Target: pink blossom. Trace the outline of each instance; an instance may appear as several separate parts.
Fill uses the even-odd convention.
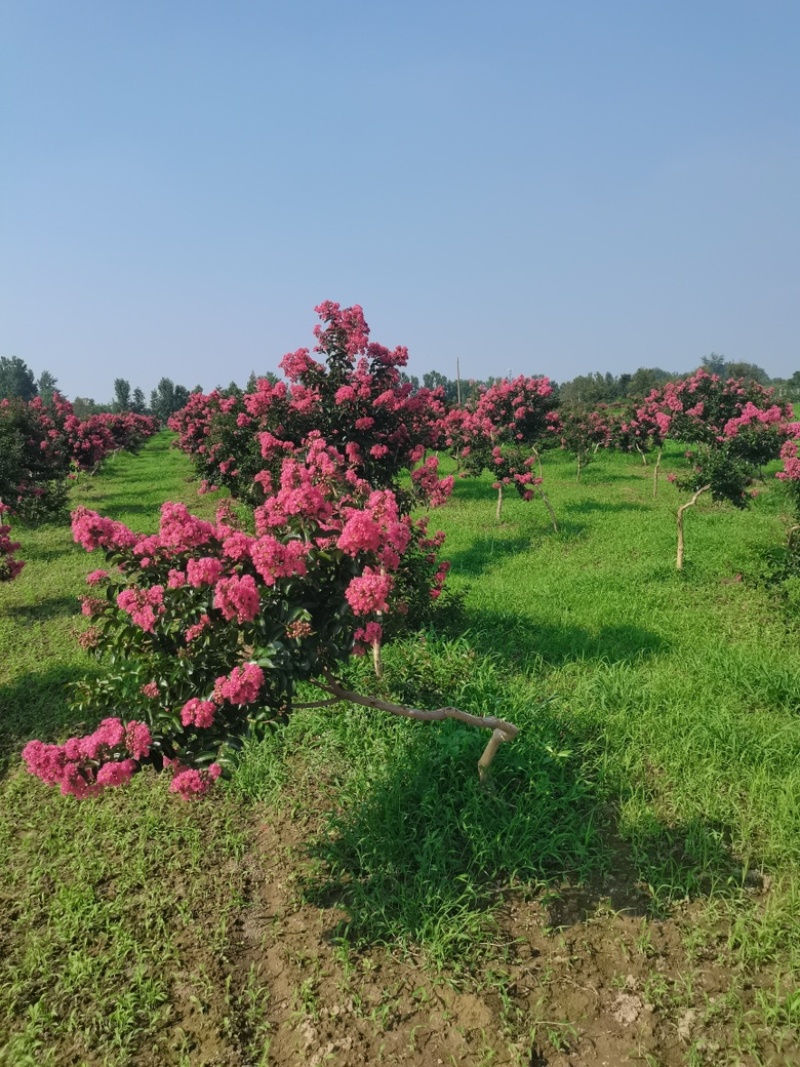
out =
[[[169,791],[178,794],[187,800],[194,796],[201,796],[207,793],[210,786],[209,776],[203,776],[201,772],[195,769],[184,769],[175,774],[169,787]]]
[[[393,585],[393,580],[390,575],[376,573],[371,567],[365,567],[362,575],[352,579],[345,591],[345,595],[355,615],[365,615],[379,611],[385,612],[389,610],[388,597]]]
[[[236,576],[221,580],[216,584],[215,589],[213,604],[223,615],[229,621],[235,618],[239,624],[252,621],[258,613],[260,608],[260,597],[254,580],[251,575],[245,575],[240,578]]]
[[[125,730],[125,745],[135,760],[146,758],[149,754],[152,740],[150,731],[146,724],[133,720],[127,723]]]
[[[191,626],[185,631],[184,636],[187,643],[191,642],[201,635],[204,631],[211,623],[211,618],[206,614],[202,614],[197,623]]]
[[[109,762],[102,765],[97,771],[96,782],[98,786],[118,787],[127,783],[138,768],[137,762],[133,759],[127,759],[119,762]]]
[[[163,586],[155,585],[147,589],[138,589],[130,588],[122,590],[117,596],[116,601],[119,607],[131,616],[133,622],[146,632],[153,632],[157,617],[164,614],[165,608],[163,602]]]
[[[189,584],[196,588],[200,588],[204,585],[213,585],[218,581],[222,573],[222,563],[214,557],[205,556],[198,559],[191,559],[187,562],[186,573]]]
[[[132,548],[138,539],[136,535],[121,523],[115,522],[83,507],[79,507],[72,514],[72,528],[75,541],[81,544],[88,552],[100,547],[110,550],[118,550],[126,548]]]
[[[181,721],[184,726],[194,725],[200,728],[207,728],[212,727],[217,706],[211,701],[204,701],[197,698],[193,698],[185,703],[181,711]]]
[[[218,704],[226,700],[232,704],[243,705],[254,703],[263,684],[264,678],[262,668],[250,661],[241,667],[235,667],[228,676],[222,676],[215,681],[214,699]]]
[[[267,586],[273,586],[277,579],[282,577],[303,576],[307,573],[306,558],[311,548],[305,541],[293,540],[283,543],[270,535],[265,535],[256,542],[252,549],[253,564]]]

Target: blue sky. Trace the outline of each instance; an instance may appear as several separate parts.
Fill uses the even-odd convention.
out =
[[[67,394],[108,399],[118,375],[149,391],[161,376],[205,389],[275,368],[283,353],[313,342],[314,306],[325,298],[363,306],[375,341],[409,346],[412,374],[436,368],[453,378],[458,356],[463,377],[542,372],[560,381],[594,370],[633,371],[640,365],[689,370],[711,351],[760,364],[775,377],[800,369],[800,5],[793,0],[578,0],[396,3],[305,0],[282,2],[6,0],[0,49],[0,354],[21,356],[36,373],[49,368]]]

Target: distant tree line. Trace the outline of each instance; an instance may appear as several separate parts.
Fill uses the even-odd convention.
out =
[[[640,367],[633,373],[614,374],[597,372],[579,376],[561,383],[552,382],[557,400],[569,406],[592,406],[644,398],[668,382],[687,378],[693,371],[673,372],[657,367]],[[165,422],[171,415],[184,407],[191,394],[204,392],[199,384],[190,390],[163,376],[147,401],[143,391],[123,378],[115,378],[113,399],[101,404],[88,397],[77,397],[72,401],[76,416],[82,418],[105,412],[151,414]],[[726,360],[722,355],[713,353],[703,358],[699,367],[724,379],[741,378],[774,388],[781,399],[800,403],[800,369],[788,378],[771,378],[763,368],[753,363]],[[57,386],[57,380],[47,369],[37,378],[20,357],[0,357],[0,399],[15,397],[30,400],[37,396],[48,402]],[[435,369],[423,374],[422,381],[415,375],[401,374],[401,380],[416,390],[423,386],[429,389],[441,388],[447,406],[464,405],[483,388],[487,388],[504,379],[492,376],[485,379],[451,379]],[[258,377],[264,377],[274,383],[280,379],[273,371],[262,375],[251,373],[244,390],[233,381],[227,387],[217,386],[217,391],[228,396],[254,391]]]
[[[742,361],[728,361],[721,355],[712,353],[702,359],[700,365],[691,371],[668,371],[658,367],[641,367],[633,373],[614,374],[597,372],[579,376],[561,383],[552,382],[558,400],[569,406],[583,406],[590,408],[600,404],[610,404],[627,400],[641,400],[670,381],[679,381],[691,376],[694,370],[702,369],[723,379],[740,378],[774,388],[777,395],[783,399],[800,402],[800,369],[789,378],[771,378],[763,368],[756,364]],[[434,370],[423,375],[422,384],[428,388],[442,387],[446,404],[453,406],[458,402],[459,383]],[[484,380],[462,379],[460,383],[461,404],[466,403],[481,387],[488,388],[502,379],[491,377]],[[416,389],[420,385],[418,377],[403,375]]]
[[[81,420],[95,414],[131,412],[137,414],[152,415],[164,422],[174,413],[184,407],[190,395],[190,390],[166,377],[162,377],[156,388],[151,391],[149,405],[141,388],[132,388],[128,379],[115,378],[113,399],[102,404],[89,397],[77,397],[71,402],[75,413]],[[0,400],[18,398],[28,401],[38,396],[47,403],[52,401],[53,394],[57,389],[57,380],[47,369],[37,378],[21,357],[9,357],[0,357]],[[203,391],[198,385],[192,392]]]

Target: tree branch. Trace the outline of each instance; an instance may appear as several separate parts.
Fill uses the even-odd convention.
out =
[[[697,500],[701,494],[711,489],[711,484],[707,484],[697,490],[689,501],[678,508],[677,515],[678,544],[677,551],[677,559],[676,566],[679,570],[683,569],[684,553],[684,514],[686,510],[696,504]]]
[[[372,709],[385,711],[400,716],[420,721],[442,721],[448,719],[454,719],[470,726],[493,730],[492,735],[478,763],[480,778],[484,781],[495,754],[501,743],[512,740],[517,736],[519,729],[513,724],[493,716],[477,716],[453,707],[444,707],[433,710],[416,709],[371,697],[346,689],[326,669],[322,672],[326,682],[312,679],[312,684],[323,691],[331,693],[337,700],[346,701]]]

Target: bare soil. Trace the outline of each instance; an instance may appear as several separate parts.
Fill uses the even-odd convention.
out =
[[[749,1048],[732,1039],[731,990],[736,985],[738,1012],[746,1012],[759,989],[774,983],[767,972],[747,982],[725,962],[726,930],[710,927],[703,903],[682,904],[661,920],[648,917],[646,889],[630,883],[624,857],[608,883],[590,890],[564,885],[527,900],[520,894],[507,895],[500,909],[498,942],[509,947],[495,959],[470,974],[438,974],[423,960],[388,946],[344,947],[340,936],[349,914],[335,901],[320,907],[303,899],[303,869],[318,817],[295,812],[270,814],[270,822],[257,828],[255,849],[246,858],[249,895],[233,938],[237,948],[232,958],[220,957],[217,974],[192,975],[191,946],[187,946],[187,967],[175,990],[174,1043],[195,1067],[289,1067],[293,1065],[347,1067],[377,1064],[482,1067],[615,1067],[626,1064],[668,1067],[683,1065],[788,1065],[800,1062],[797,1036],[788,1035],[783,1048],[765,1047],[754,1032]],[[765,897],[769,887],[753,884],[754,897]]]

